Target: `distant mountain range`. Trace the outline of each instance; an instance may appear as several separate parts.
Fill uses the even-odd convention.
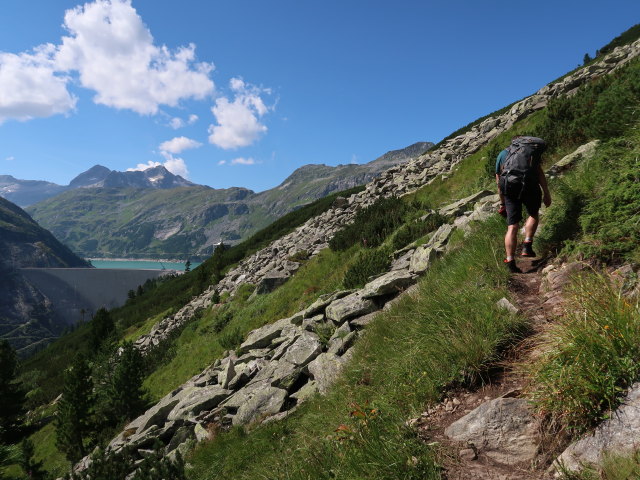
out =
[[[29,267],[89,267],[88,263],[74,254],[48,231],[40,227],[26,212],[16,205],[0,197],[0,338],[8,339],[13,346],[24,354],[31,348],[36,347],[39,342],[45,342],[59,336],[64,327],[73,323],[71,319],[57,318],[52,308],[52,301],[44,295],[23,276],[19,269]]]
[[[0,175],[0,196],[22,207],[28,206],[59,194],[68,190],[83,188],[152,188],[164,189],[188,186],[194,186],[195,184],[177,175],[172,174],[162,166],[153,167],[143,171],[129,171],[123,172],[113,171],[101,165],[97,165],[75,177],[66,187],[51,182],[32,180],[21,180],[9,175]]]
[[[321,165],[307,165],[297,169],[277,187],[259,193],[243,188],[216,189],[194,184],[169,172],[161,166],[142,171],[115,172],[98,165],[79,175],[53,195],[43,199],[54,186],[42,181],[41,189],[25,180],[0,181],[0,194],[10,199],[21,200],[35,220],[76,252],[85,257],[171,258],[204,257],[210,255],[217,242],[234,243],[245,238],[285,214],[305,204],[332,193],[367,183],[384,170],[418,156],[433,146],[431,142],[418,142],[404,149],[391,151],[369,163],[333,166]],[[29,203],[38,196],[42,199],[36,204]]]

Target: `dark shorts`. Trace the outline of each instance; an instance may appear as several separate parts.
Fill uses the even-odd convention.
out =
[[[540,187],[537,187],[528,192],[524,192],[521,199],[506,196],[504,197],[507,216],[507,225],[512,225],[517,224],[523,219],[522,210],[522,206],[524,205],[529,216],[537,216],[542,203],[542,193]]]

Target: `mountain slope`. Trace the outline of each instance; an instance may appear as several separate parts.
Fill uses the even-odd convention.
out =
[[[368,164],[331,166],[323,165],[307,165],[296,170],[279,187],[259,193],[242,188],[218,189],[195,185],[177,176],[168,176],[163,166],[139,172],[110,172],[105,175],[104,167],[96,167],[76,178],[71,184],[88,188],[75,188],[30,207],[29,211],[37,221],[50,230],[61,240],[86,257],[176,258],[203,257],[210,255],[217,242],[234,243],[265,227],[279,217],[303,205],[332,193],[367,183],[391,165],[398,165],[428,150],[433,144],[426,142],[419,142],[404,149],[390,152]]]
[[[49,232],[41,227],[25,212],[19,207],[0,197],[0,293],[0,338],[5,338],[24,355],[30,346],[42,341],[50,340],[58,336],[69,323],[63,319],[56,318],[51,308],[51,301],[27,281],[18,269],[28,267],[88,267],[88,264],[63,245]]]

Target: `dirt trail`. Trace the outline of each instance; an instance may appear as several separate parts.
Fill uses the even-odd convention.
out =
[[[444,435],[444,430],[455,421],[464,416],[485,402],[501,397],[519,397],[526,383],[523,373],[518,366],[526,363],[535,352],[536,339],[543,333],[556,314],[558,306],[558,294],[551,303],[541,291],[543,260],[519,257],[517,261],[523,273],[511,275],[509,282],[512,303],[517,307],[520,313],[529,319],[528,325],[530,329],[526,338],[506,352],[501,362],[493,367],[484,380],[483,384],[477,387],[461,388],[449,391],[445,400],[429,409],[418,418],[411,421],[417,428],[419,436],[426,442],[437,442],[443,445],[444,454],[441,462],[445,470],[445,478],[451,480],[538,480],[551,478],[547,471],[547,460],[541,455],[541,465],[527,465],[505,466],[494,461],[474,448],[454,443]]]

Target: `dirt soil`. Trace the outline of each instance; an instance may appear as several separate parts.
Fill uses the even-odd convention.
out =
[[[519,397],[526,384],[526,379],[519,366],[525,364],[535,352],[536,341],[558,313],[559,292],[554,292],[550,295],[543,295],[541,291],[542,275],[541,271],[545,265],[544,260],[518,257],[518,265],[524,273],[511,275],[509,285],[512,301],[522,315],[529,319],[530,332],[527,337],[506,352],[501,362],[493,367],[481,385],[450,390],[444,401],[431,407],[410,422],[417,430],[419,437],[428,443],[437,442],[443,447],[440,462],[444,467],[447,480],[537,480],[553,478],[547,470],[553,457],[548,453],[556,449],[542,442],[538,465],[529,465],[505,466],[494,461],[471,446],[453,442],[444,435],[444,430],[455,421],[464,416],[485,402],[501,397]]]

